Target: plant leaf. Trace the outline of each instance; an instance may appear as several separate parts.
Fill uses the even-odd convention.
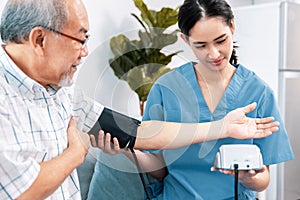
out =
[[[147,25],[148,23],[148,26],[152,27],[154,23],[155,23],[152,15],[147,6],[143,1],[144,0],[134,0],[135,6],[140,10],[142,14],[141,15],[143,20]]]
[[[152,86],[157,79],[162,75],[170,71],[170,69],[163,65],[161,65],[157,71],[150,76],[145,76],[145,72],[147,67],[148,67],[146,63],[145,65],[139,66],[132,69],[128,72],[127,77],[127,81],[131,89],[135,91],[138,95],[140,100],[142,101],[147,99],[147,96]]]
[[[177,19],[178,9],[167,8],[163,8],[159,11],[149,10],[146,4],[141,0],[134,0],[134,4],[141,12],[140,18],[134,14],[131,15],[142,25],[143,29],[138,31],[138,39],[132,40],[121,34],[117,36],[112,37],[110,41],[110,47],[115,58],[109,59],[109,63],[115,74],[118,78],[127,82],[132,90],[133,90],[138,94],[140,101],[145,101],[150,90],[154,82],[162,75],[172,70],[166,66],[171,62],[173,56],[177,55],[181,51],[177,51],[167,55],[161,51],[163,48],[176,42],[178,38],[178,31],[177,29],[171,32],[166,31],[169,27],[177,23]]]
[[[158,12],[157,12],[155,20],[155,23],[153,27],[167,28],[171,26],[176,24],[177,22],[178,11],[174,9],[170,8],[163,8]]]

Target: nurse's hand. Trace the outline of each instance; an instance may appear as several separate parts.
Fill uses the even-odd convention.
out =
[[[239,170],[238,173],[238,182],[239,182],[245,186],[247,188],[251,190],[258,191],[262,191],[266,189],[269,183],[270,179],[270,177],[269,166],[264,166],[259,170]],[[218,169],[212,166],[211,171],[218,171],[224,174],[235,176],[235,174],[234,170],[228,170]]]
[[[263,173],[263,172],[268,169],[266,168],[268,167],[264,166],[259,170],[239,170],[238,174],[239,180],[239,182],[243,182],[243,180],[248,179],[252,177],[253,177],[259,173]],[[234,170],[216,169],[218,168],[213,167],[212,166],[211,171],[218,171],[224,174],[225,174],[229,175],[234,176],[235,174]]]
[[[256,103],[252,103],[244,107],[236,109],[230,112],[225,116],[224,121],[225,136],[227,137],[231,137],[237,139],[261,138],[271,135],[274,132],[278,131],[278,127],[280,123],[276,121],[274,123],[274,117],[258,118],[252,118],[246,117],[246,114],[252,111],[256,108]]]
[[[101,149],[104,152],[111,155],[114,155],[128,152],[129,150],[126,148],[121,149],[117,138],[113,138],[113,144],[111,141],[111,134],[109,133],[104,134],[104,131],[100,130],[99,132],[98,139],[97,143],[94,135],[90,135],[91,143],[91,144],[93,147],[97,147]]]

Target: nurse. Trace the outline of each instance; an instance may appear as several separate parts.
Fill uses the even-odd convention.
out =
[[[165,150],[150,150],[137,153],[141,168],[149,174],[161,181],[161,187],[152,187],[152,199],[168,200],[181,199],[211,199],[215,200],[228,199],[234,199],[234,189],[233,185],[234,179],[232,171],[217,171],[211,170],[215,156],[220,146],[224,144],[251,144],[256,145],[260,148],[265,166],[260,170],[240,171],[239,176],[239,200],[255,199],[255,193],[266,189],[270,180],[269,166],[293,159],[293,154],[287,134],[278,107],[273,91],[266,83],[253,72],[238,62],[233,37],[235,30],[234,16],[231,8],[225,0],[185,0],[179,11],[178,24],[181,31],[181,37],[192,50],[198,62],[189,62],[162,76],[153,86],[149,94],[143,120],[159,120],[173,122],[183,122],[188,123],[209,122],[219,120],[232,110],[246,105],[252,102],[257,102],[257,108],[247,116],[260,119],[267,116],[274,116],[276,121],[280,122],[279,131],[264,139],[248,139],[224,138],[203,142],[180,148]],[[114,149],[110,152],[107,147],[107,153],[115,153]],[[124,152],[129,158],[130,153]],[[185,138],[184,133],[180,137]]]

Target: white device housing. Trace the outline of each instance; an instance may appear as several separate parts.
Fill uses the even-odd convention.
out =
[[[218,168],[219,169],[234,170],[234,164],[238,164],[238,170],[248,170],[252,169],[257,170],[261,169],[263,166],[262,156],[260,152],[260,150],[256,145],[248,144],[229,144],[227,145],[222,145],[219,149],[218,153],[216,155],[214,162],[214,167]]]

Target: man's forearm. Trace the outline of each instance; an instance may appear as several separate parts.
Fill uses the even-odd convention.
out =
[[[35,200],[41,199],[45,199],[55,191],[72,172],[73,170],[83,162],[84,157],[81,159],[78,153],[67,150],[59,156],[51,160],[41,163],[40,164],[40,172],[38,176],[29,189],[27,190],[21,195],[17,198],[18,200],[37,199]]]

